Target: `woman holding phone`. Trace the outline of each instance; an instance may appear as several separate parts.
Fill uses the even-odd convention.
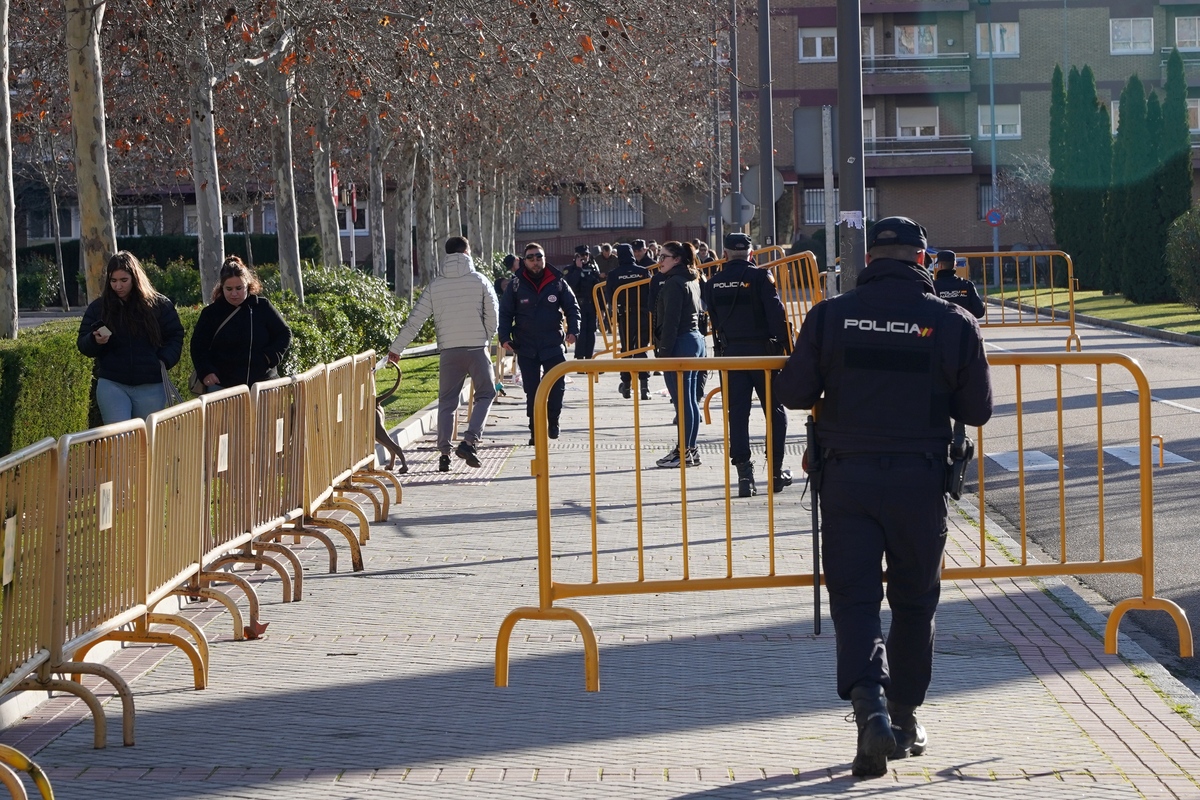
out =
[[[81,322],[77,343],[80,352],[95,359],[96,399],[104,424],[145,417],[166,406],[166,388],[163,382],[163,364],[168,370],[180,360],[184,338],[184,331],[172,301],[154,290],[137,258],[127,251],[119,251],[107,263],[105,287],[100,297],[89,305]]]

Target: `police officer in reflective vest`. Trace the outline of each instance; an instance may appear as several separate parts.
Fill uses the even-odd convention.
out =
[[[784,353],[790,340],[785,310],[771,272],[757,267],[749,262],[752,244],[749,236],[735,231],[725,236],[724,243],[726,262],[707,284],[706,299],[718,357],[780,355]],[[757,495],[749,436],[749,421],[753,393],[757,393],[760,403],[766,412],[767,375],[761,370],[728,371],[728,382],[723,388],[729,419],[729,450],[731,462],[738,468],[738,497]],[[770,410],[773,488],[776,493],[791,484],[791,472],[782,468],[787,426],[787,413],[776,397]]]
[[[937,267],[934,277],[934,286],[937,296],[962,307],[978,319],[982,319],[985,314],[984,305],[973,283],[969,280],[958,277],[955,272],[956,252],[949,250],[942,250],[937,253]]]
[[[985,424],[993,413],[990,375],[977,322],[962,309],[938,298],[924,263],[927,236],[922,226],[903,216],[879,220],[868,233],[868,264],[853,290],[818,304],[806,316],[790,358],[775,380],[776,394],[788,408],[808,409],[821,400],[816,434],[824,455],[820,487],[824,573],[837,640],[837,689],[841,698],[852,702],[859,735],[852,773],[864,777],[885,775],[888,759],[924,753],[928,737],[915,718],[931,679],[934,627],[947,525],[946,479],[953,418],[970,426]],[[887,558],[887,596],[893,619],[886,641],[881,632],[882,559]]]

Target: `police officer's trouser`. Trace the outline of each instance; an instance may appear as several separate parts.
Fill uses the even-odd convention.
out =
[[[946,458],[916,454],[887,455],[845,454],[827,453],[820,490],[824,575],[837,642],[837,691],[847,701],[854,685],[865,680],[885,686],[889,700],[904,705],[922,705],[931,677],[935,613],[940,594],[941,567],[947,527],[947,506],[944,491]],[[886,643],[881,633],[880,608],[884,593],[881,562],[886,555],[888,576],[886,589],[892,620]]]
[[[579,359],[591,359],[595,353],[596,330],[596,317],[584,315],[581,322],[580,332],[577,336],[574,349],[574,358]]]
[[[545,358],[539,358],[537,354],[530,355],[518,354],[517,359],[521,375],[523,389],[526,395],[527,414],[531,431],[534,417],[534,400],[544,372],[565,361],[565,355],[560,348],[555,356],[553,351]],[[547,414],[549,427],[558,427],[562,408],[565,386],[562,379],[556,381],[549,393],[547,403]]]
[[[766,409],[766,373],[760,369],[742,371],[729,371],[727,385],[723,387],[729,418],[729,450],[731,463],[739,464],[751,459],[749,430],[749,420],[752,407],[753,394],[757,394],[761,406]],[[773,469],[782,466],[787,430],[787,414],[785,408],[777,402],[771,410],[772,436],[772,455],[775,463],[769,466]]]
[[[648,346],[649,342],[649,336],[648,325],[643,326],[639,325],[639,316],[631,313],[627,322],[626,314],[618,312],[617,317],[622,352]],[[641,386],[648,389],[648,383],[650,375],[648,371],[642,371],[639,376]],[[620,375],[622,384],[631,384],[632,372],[621,372]],[[625,358],[648,358],[647,353],[643,351]]]

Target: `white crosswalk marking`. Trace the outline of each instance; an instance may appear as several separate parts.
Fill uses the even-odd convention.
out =
[[[1024,470],[1029,471],[1058,470],[1058,462],[1055,458],[1040,451],[1033,450],[1024,452]],[[1021,456],[1020,451],[1002,451],[1004,452],[985,453],[985,455],[1006,471],[1015,472],[1020,470]]]
[[[1105,453],[1133,466],[1139,466],[1140,450],[1135,444],[1128,446],[1112,446],[1103,448]],[[1163,450],[1163,464],[1181,464],[1194,463],[1189,459],[1176,454],[1168,450]],[[1159,464],[1159,448],[1156,444],[1151,446],[1151,460],[1154,465]]]

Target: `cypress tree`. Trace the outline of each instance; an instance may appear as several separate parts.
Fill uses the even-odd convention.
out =
[[[1182,58],[1177,49],[1173,49],[1167,63],[1167,71],[1162,108],[1163,122],[1161,146],[1162,171],[1158,182],[1163,214],[1167,226],[1190,208],[1193,180],[1191,145],[1187,104],[1187,88]]]
[[[1117,241],[1120,251],[1118,265],[1119,291],[1132,302],[1144,302],[1152,293],[1149,288],[1153,282],[1148,275],[1145,247],[1148,239],[1159,226],[1154,177],[1157,170],[1157,142],[1151,142],[1147,113],[1147,100],[1143,84],[1135,73],[1129,80],[1120,100],[1120,128],[1118,134],[1118,146],[1124,141],[1125,151],[1124,169],[1119,175],[1114,168],[1113,179],[1115,186],[1119,180],[1122,194],[1119,237]],[[1159,108],[1157,125],[1161,130],[1161,108]]]
[[[1069,216],[1069,204],[1066,197],[1065,187],[1068,181],[1068,169],[1066,161],[1066,144],[1068,140],[1066,116],[1067,112],[1067,97],[1061,65],[1056,65],[1052,76],[1051,93],[1049,154],[1051,172],[1050,188],[1055,239],[1060,249],[1070,252],[1066,240],[1069,235],[1067,231],[1067,220]]]
[[[1118,133],[1112,145],[1111,180],[1106,202],[1103,231],[1104,248],[1099,279],[1099,286],[1105,294],[1118,294],[1121,290],[1121,274],[1124,261],[1124,246],[1126,235],[1125,221],[1128,203],[1127,163],[1130,157],[1130,136],[1125,134],[1135,128],[1144,129],[1144,94],[1135,75],[1129,81],[1120,96],[1118,124]],[[1140,114],[1140,122],[1134,123],[1134,108],[1130,99],[1131,87],[1135,82],[1137,87],[1138,96],[1143,98]]]
[[[1098,99],[1094,74],[1088,65],[1079,72],[1074,92],[1068,95],[1068,122],[1074,126],[1069,133],[1077,142],[1073,147],[1074,154],[1072,160],[1078,186],[1072,211],[1074,249],[1067,252],[1072,256],[1081,286],[1092,288],[1097,285],[1103,251],[1103,241],[1093,233],[1104,216],[1105,200],[1110,182],[1111,166],[1111,131],[1106,110]]]
[[[1086,188],[1086,149],[1085,142],[1089,113],[1084,102],[1085,91],[1081,84],[1081,72],[1073,66],[1068,73],[1067,82],[1065,114],[1063,126],[1062,161],[1060,193],[1062,210],[1056,222],[1056,238],[1060,248],[1072,256],[1079,269],[1083,269],[1086,275],[1086,266],[1078,266],[1085,262],[1080,257],[1080,248],[1084,247],[1088,229],[1081,224],[1080,209],[1081,197]]]

